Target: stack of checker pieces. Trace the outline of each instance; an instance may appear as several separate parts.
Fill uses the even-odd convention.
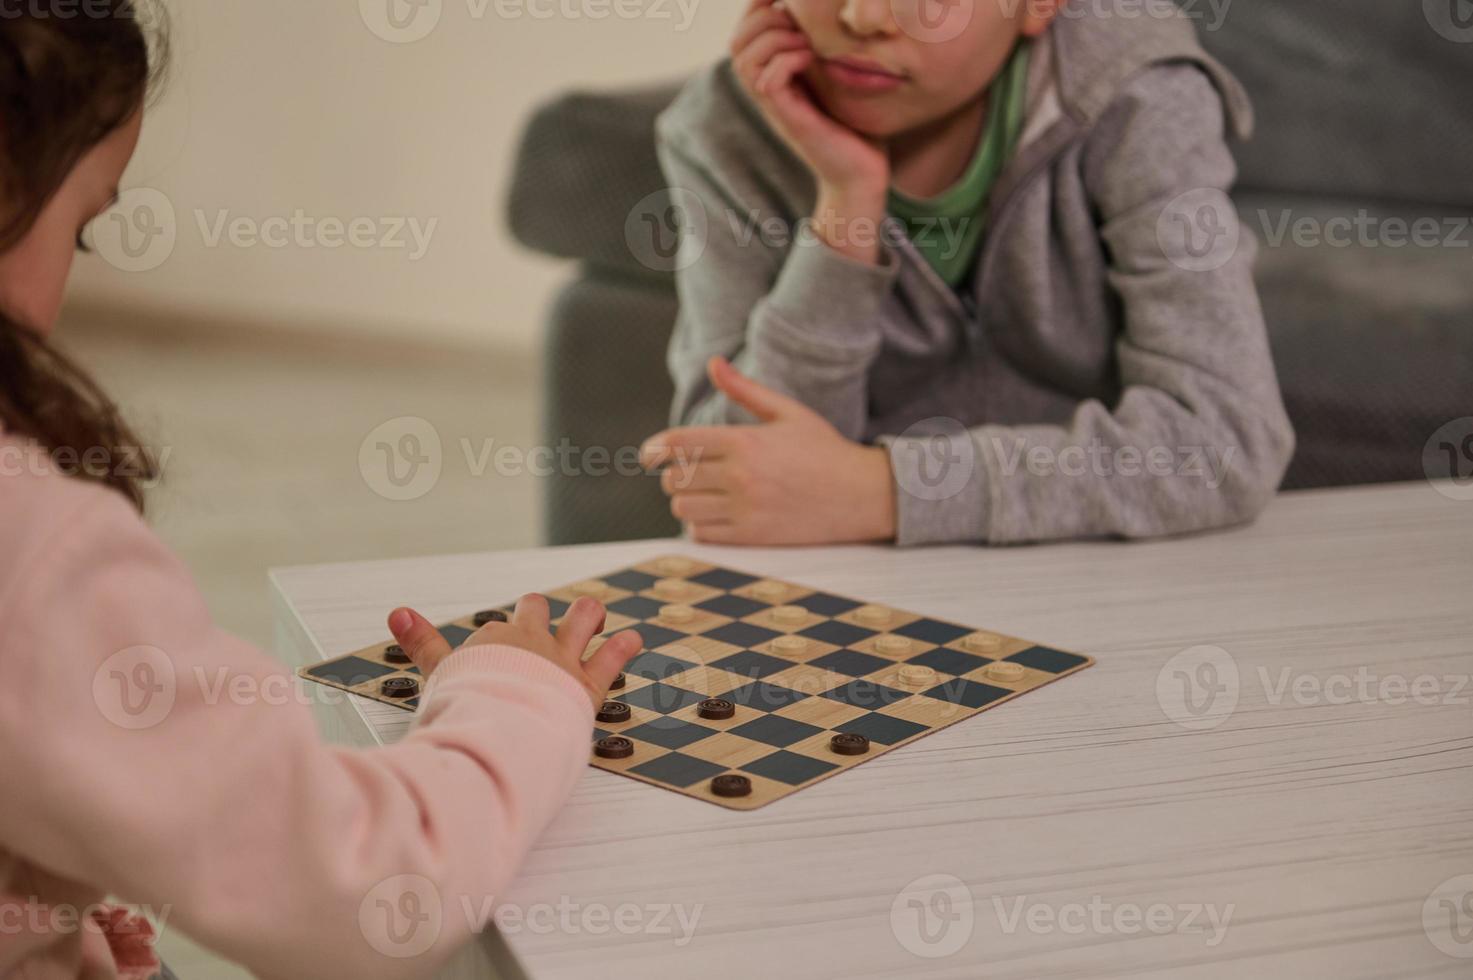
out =
[[[595,722],[593,766],[733,809],[754,810],[923,736],[1092,665],[1089,657],[672,554],[546,593],[555,621],[580,596],[596,597],[609,608],[605,636],[630,628],[643,635],[645,650],[632,661]],[[411,709],[413,700],[382,696],[382,681],[402,673],[402,665],[366,678],[361,671],[389,667],[379,646],[302,671],[303,676]],[[493,610],[441,628],[453,640]]]

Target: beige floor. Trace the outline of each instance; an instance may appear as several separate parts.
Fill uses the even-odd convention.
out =
[[[412,352],[265,337],[226,340],[218,333],[107,333],[76,316],[61,332],[69,347],[124,406],[145,441],[169,451],[164,483],[151,497],[151,522],[190,565],[218,622],[269,650],[272,632],[265,576],[269,566],[531,546],[539,537],[539,482],[531,476],[476,476],[460,445],[468,438],[475,458],[491,438],[497,444],[530,449],[537,434],[537,367],[529,357],[466,351]],[[394,502],[375,493],[359,467],[359,448],[376,426],[401,416],[418,416],[433,424],[443,443],[443,472],[435,488],[416,501]],[[176,933],[167,933],[160,947],[182,980],[245,977],[244,973],[197,949]]]

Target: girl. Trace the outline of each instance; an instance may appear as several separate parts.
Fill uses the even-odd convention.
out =
[[[109,893],[162,909],[187,933],[262,976],[371,977],[427,973],[474,930],[585,767],[595,705],[641,643],[637,632],[618,633],[584,664],[582,656],[605,619],[599,603],[580,599],[553,635],[546,600],[526,595],[509,624],[491,624],[453,652],[423,616],[403,608],[390,615],[389,628],[430,680],[416,727],[400,745],[366,753],[323,745],[306,706],[218,696],[220,691],[290,689],[291,679],[270,657],[215,629],[184,568],[143,525],[137,478],[123,467],[138,444],[105,396],[48,342],[80,231],[110,204],[138,138],[150,70],[149,48],[133,0],[90,0],[63,17],[35,3],[0,18],[0,518],[0,622],[0,749],[6,787],[0,810],[0,975],[38,980],[151,976],[159,968],[136,922],[100,903]]]

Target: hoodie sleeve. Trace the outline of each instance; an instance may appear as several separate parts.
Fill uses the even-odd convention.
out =
[[[1292,456],[1294,436],[1283,406],[1253,276],[1256,242],[1242,225],[1228,194],[1236,172],[1226,141],[1223,99],[1200,67],[1171,64],[1149,70],[1127,86],[1091,133],[1084,155],[1085,179],[1108,263],[1108,281],[1121,306],[1123,330],[1115,348],[1122,393],[1114,407],[1094,400],[1082,402],[1067,425],[990,426],[920,439],[888,439],[899,492],[899,539],[902,544],[977,541],[1000,544],[1106,536],[1145,537],[1209,529],[1251,520],[1272,498]]]
[[[43,507],[0,584],[4,631],[0,644],[0,752],[9,789],[0,812],[0,839],[7,850],[54,873],[169,912],[182,931],[264,977],[317,976],[383,977],[428,974],[485,923],[520,862],[586,768],[593,709],[582,686],[555,665],[520,649],[490,646],[462,649],[445,661],[428,685],[419,718],[402,743],[365,752],[334,748],[320,741],[306,698],[342,695],[299,682],[272,658],[215,628],[185,569],[114,493],[88,487],[78,508]]]

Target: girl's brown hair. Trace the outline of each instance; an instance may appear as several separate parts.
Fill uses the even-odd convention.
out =
[[[163,58],[163,30],[145,27],[144,15],[157,13],[133,0],[91,0],[48,4],[43,1],[0,10],[0,253],[21,242],[82,156],[142,109]],[[108,465],[64,466],[79,478],[94,480],[118,490],[143,510],[142,482],[155,477],[155,463],[120,417],[117,407],[80,367],[57,350],[41,335],[0,310],[0,421],[8,431],[33,439],[57,460],[97,459],[101,452]]]

